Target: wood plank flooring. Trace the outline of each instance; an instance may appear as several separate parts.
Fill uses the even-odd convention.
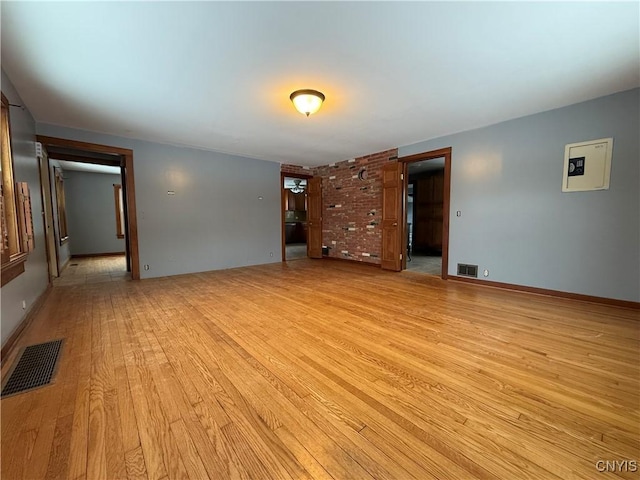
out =
[[[65,286],[89,283],[101,283],[109,281],[121,281],[125,279],[130,279],[130,275],[126,270],[126,258],[124,254],[122,255],[114,255],[104,256],[71,258],[59,277],[54,280],[53,284],[56,286]]]
[[[40,312],[19,340],[17,347],[58,338],[66,340],[55,384],[1,400],[2,479],[68,478],[73,479],[455,479],[558,479],[639,478],[631,463],[615,472],[598,472],[597,461],[640,461],[640,320],[638,311],[441,281],[437,278],[406,272],[398,274],[344,262],[300,260],[294,262],[134,282],[124,280],[55,286]],[[5,375],[15,356],[16,347],[1,369]]]

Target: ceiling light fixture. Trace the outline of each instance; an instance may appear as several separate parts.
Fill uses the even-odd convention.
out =
[[[291,93],[290,98],[297,110],[308,117],[309,115],[318,111],[325,99],[325,95],[318,91],[310,89],[301,89],[303,90],[298,90]]]

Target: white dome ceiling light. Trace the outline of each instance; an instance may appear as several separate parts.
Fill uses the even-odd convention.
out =
[[[325,95],[318,91],[310,89],[301,89],[303,90],[298,90],[291,93],[290,98],[297,110],[308,117],[309,115],[317,112],[320,108],[325,99]]]

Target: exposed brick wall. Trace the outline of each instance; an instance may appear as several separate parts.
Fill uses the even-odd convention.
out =
[[[340,258],[380,265],[382,239],[380,226],[382,210],[382,167],[386,162],[397,160],[397,148],[381,152],[324,166],[307,169],[296,165],[282,164],[281,171],[288,174],[304,174],[322,177],[323,203],[323,245],[329,247],[329,257]],[[364,168],[368,177],[363,181],[357,176]]]
[[[384,164],[397,158],[397,148],[317,168],[315,174],[322,177],[323,193],[323,245],[329,247],[329,257],[348,259],[367,263],[380,264],[381,247],[382,181],[381,169]],[[364,169],[367,173],[367,177],[364,181],[358,178],[358,173]]]

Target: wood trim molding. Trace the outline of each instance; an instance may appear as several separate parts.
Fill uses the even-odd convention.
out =
[[[114,205],[116,221],[116,237],[119,239],[125,239],[124,231],[124,227],[126,227],[125,221],[123,217],[125,217],[124,213],[124,199],[122,191],[122,184],[113,184],[114,194]]]
[[[134,152],[130,149],[117,147],[93,143],[78,141],[46,136],[36,135],[37,141],[47,146],[53,146],[57,147],[78,149],[100,153],[126,155]]]
[[[281,207],[280,211],[281,215],[281,261],[286,264],[286,250],[285,237],[286,233],[285,226],[285,208],[286,196],[287,194],[284,188],[284,178],[288,175],[281,171],[280,174]]]
[[[20,336],[33,319],[44,303],[52,288],[51,284],[49,284],[43,293],[38,297],[22,320],[7,340],[0,350],[0,362],[4,362],[7,357],[16,343],[16,342]]]
[[[548,289],[518,285],[472,278],[467,278],[454,275],[450,275],[448,278],[453,281],[488,287],[522,292],[581,301],[632,309],[640,310],[640,302],[637,302],[600,297]]]
[[[135,183],[133,157],[133,150],[124,148],[66,139],[37,135],[36,139],[46,147],[52,146],[65,148],[69,148],[93,152],[120,155],[122,156],[122,162],[125,169],[126,192],[128,229],[127,231],[130,251],[131,277],[134,280],[140,280],[140,266],[137,223],[137,216],[135,194]]]
[[[109,252],[101,253],[79,254],[74,254],[69,258],[88,258],[92,257],[109,256],[120,256],[125,255],[126,252],[122,251],[120,252]]]
[[[445,162],[443,202],[443,240],[442,263],[442,270],[441,277],[444,281],[448,278],[449,254],[449,240],[450,218],[450,199],[451,177],[451,148],[447,148],[445,155]]]
[[[127,223],[131,265],[131,278],[134,280],[140,280],[140,269],[137,221],[137,215],[135,189],[134,172],[133,151],[128,151],[130,152],[124,155],[126,188],[127,204]]]
[[[296,179],[297,178],[302,179],[306,179],[306,180],[310,179],[314,177],[312,174],[300,174],[296,173],[296,174],[283,171],[281,171],[281,178],[284,183],[284,178],[287,177]]]
[[[452,151],[452,147],[447,147],[441,149],[425,152],[423,152],[411,155],[398,158],[399,162],[411,163],[416,161],[432,159],[443,157],[450,156]]]
[[[11,281],[17,277],[25,271],[25,264],[28,255],[26,253],[22,253],[15,256],[15,258],[6,264],[2,266],[1,273],[1,277],[0,286],[3,286]]]

